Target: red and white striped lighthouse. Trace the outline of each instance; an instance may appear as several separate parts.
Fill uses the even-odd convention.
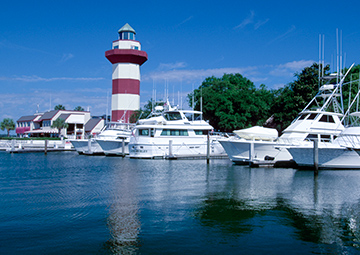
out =
[[[105,52],[105,56],[112,64],[112,106],[111,121],[125,120],[125,122],[129,122],[129,119],[134,110],[140,110],[140,67],[145,61],[146,63],[148,57],[146,52],[141,50],[141,43],[135,40],[135,30],[127,23],[118,31],[119,35],[119,39],[113,42],[112,49]]]

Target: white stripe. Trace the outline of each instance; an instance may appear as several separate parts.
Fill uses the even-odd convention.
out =
[[[140,108],[140,97],[139,95],[129,94],[115,94],[113,95],[112,96],[112,111],[117,110],[139,110]]]
[[[112,79],[135,79],[140,80],[140,67],[138,64],[124,63],[116,63],[118,64],[113,64],[113,68]]]

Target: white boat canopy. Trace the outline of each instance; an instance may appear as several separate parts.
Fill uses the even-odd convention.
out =
[[[275,129],[271,128],[267,128],[258,126],[253,126],[255,127],[247,128],[248,129],[234,130],[233,133],[234,133],[238,136],[245,139],[256,140],[275,140],[278,136],[278,131]]]

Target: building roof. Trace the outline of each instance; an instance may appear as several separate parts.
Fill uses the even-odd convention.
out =
[[[53,111],[45,112],[38,121],[49,120],[50,120],[57,114],[58,110],[51,110]]]
[[[91,132],[102,119],[100,118],[93,118],[89,120],[85,125],[85,132]]]
[[[136,33],[135,31],[127,22],[123,27],[118,30],[118,33],[125,32],[133,32],[135,35]]]
[[[39,115],[30,115],[28,116],[23,116],[18,119],[17,122],[25,122],[32,121]]]
[[[61,113],[63,114],[59,114],[61,115],[57,118],[60,118],[65,120],[72,114],[68,113],[70,114]]]

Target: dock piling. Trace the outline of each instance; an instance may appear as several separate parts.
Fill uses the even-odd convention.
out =
[[[90,137],[88,140],[88,153],[91,154],[92,154],[91,141]]]
[[[122,157],[125,157],[125,140],[126,139],[122,138]]]
[[[314,142],[314,154],[313,152],[314,158],[314,174],[317,174],[318,172],[319,155],[318,152],[318,140],[316,139],[312,142]]]
[[[206,156],[207,154],[206,158],[207,164],[209,164],[210,154],[210,136],[208,133],[207,138],[207,152]]]
[[[44,150],[44,154],[47,155],[48,139],[47,141],[45,138],[44,142],[45,142]]]
[[[173,149],[172,151],[173,144],[173,140],[169,140],[169,157],[173,157]]]

